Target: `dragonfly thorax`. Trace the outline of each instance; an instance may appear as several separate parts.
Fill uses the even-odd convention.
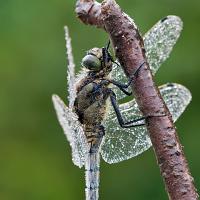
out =
[[[87,84],[79,91],[78,90],[77,96],[75,100],[74,107],[76,112],[79,117],[80,122],[86,125],[100,125],[104,117],[104,115],[106,107],[106,101],[109,95],[107,94],[108,86],[106,85],[101,85],[101,80],[97,79]]]
[[[86,84],[77,92],[77,96],[74,103],[74,110],[76,113],[80,122],[83,126],[85,135],[87,139],[87,142],[91,144],[90,148],[96,151],[98,149],[103,137],[104,133],[104,129],[102,125],[102,122],[105,116],[106,110],[107,100],[109,95],[108,93],[108,89],[107,85],[101,85],[101,80],[97,78],[91,82]]]

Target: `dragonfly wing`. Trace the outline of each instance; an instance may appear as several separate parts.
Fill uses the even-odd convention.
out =
[[[179,37],[182,30],[183,24],[182,20],[179,17],[170,15],[164,18],[158,22],[145,34],[143,38],[144,40],[144,47],[145,45],[147,59],[153,74],[154,75],[161,65],[169,56],[169,55],[177,41]]]
[[[112,107],[110,107],[110,110],[104,122],[105,132],[105,136],[102,142],[101,149],[101,154],[104,160],[109,163],[116,163],[130,158],[136,156],[146,150],[151,146],[151,142],[146,132],[146,128],[141,126],[142,127],[132,128],[121,128],[116,117],[116,115]],[[142,115],[139,110],[136,104],[135,105],[133,100],[128,104],[122,106],[127,106],[127,109],[122,110],[120,105],[120,109],[123,116],[127,116],[123,118],[128,121],[128,119],[135,119],[141,117],[142,117]],[[131,117],[128,116],[131,115]]]
[[[190,102],[192,98],[190,91],[185,87],[182,85],[175,83],[167,83],[169,84],[165,84],[159,87],[161,94],[172,116],[174,122],[176,122],[178,118],[179,118],[186,108]]]
[[[106,132],[101,148],[101,154],[104,160],[109,163],[116,163],[136,156],[140,154],[146,150],[152,145],[145,126],[130,128],[122,128],[120,127],[114,111],[111,106],[105,120],[104,119],[104,124]],[[162,96],[164,100],[172,115],[174,122],[178,119],[185,109],[191,100],[191,95],[188,89],[181,85],[177,84],[166,84],[159,88]],[[128,121],[142,117],[142,115],[135,100],[133,100],[126,103],[120,105],[120,109],[126,121]]]
[[[113,67],[111,73],[111,78],[121,83],[128,83],[128,79],[125,74],[122,68],[123,67],[118,66],[117,64],[113,63]],[[116,95],[116,98],[119,100],[124,98],[128,95],[124,94],[120,89],[119,91],[119,88],[113,85],[112,88]],[[127,91],[131,92],[130,86],[127,90]],[[116,62],[120,65],[120,64],[117,60]]]
[[[75,82],[75,67],[74,60],[73,56],[72,51],[71,39],[69,35],[69,31],[67,26],[65,26],[64,29],[65,33],[66,47],[67,52],[66,52],[68,63],[67,73],[68,87],[68,94],[69,108],[72,108],[73,105],[76,97]]]
[[[158,22],[145,34],[143,38],[144,40],[144,44],[146,52],[147,59],[151,70],[153,75],[156,75],[155,74],[161,65],[169,56],[169,55],[177,41],[180,35],[182,28],[183,24],[180,18],[176,16],[167,16]],[[115,64],[113,64],[113,69],[111,73],[111,75],[113,79],[123,83],[127,83],[128,81],[127,77],[123,71],[123,69]],[[124,98],[126,95],[119,90],[115,85],[113,88],[117,96],[117,100]]]
[[[63,101],[56,95],[53,95],[52,98],[55,109],[57,114],[58,120],[63,129],[72,149],[72,159],[73,163],[81,168],[85,163],[85,157],[87,154],[89,150],[89,146],[86,139],[82,126],[78,120],[78,116],[69,108],[65,105]]]

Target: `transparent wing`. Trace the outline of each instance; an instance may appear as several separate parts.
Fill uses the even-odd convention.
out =
[[[57,95],[53,95],[52,98],[55,109],[57,114],[58,120],[63,129],[72,149],[72,159],[73,163],[81,168],[85,163],[85,157],[89,150],[89,148],[82,126],[78,121],[78,117],[72,110],[67,107],[64,103]]]
[[[131,158],[140,154],[146,150],[152,145],[145,126],[132,128],[121,128],[117,120],[114,110],[110,106],[110,110],[105,119],[104,124],[106,131],[105,137],[102,144],[101,149],[101,154],[104,160],[109,163],[116,163]],[[181,85],[177,84],[166,84],[159,88],[162,96],[164,100],[172,115],[174,122],[178,119],[185,109],[191,100],[191,95],[188,89]],[[142,115],[135,100],[131,101],[120,105],[120,109],[126,121],[128,121],[142,117]]]
[[[65,33],[66,47],[67,52],[66,52],[68,63],[67,72],[68,88],[68,94],[69,108],[72,108],[74,101],[76,97],[75,82],[75,67],[74,60],[72,52],[71,37],[70,39],[68,28],[66,25],[64,28]]]
[[[169,57],[170,53],[171,52],[179,37],[182,30],[183,24],[182,20],[179,17],[170,15],[164,18],[154,25],[144,36],[144,44],[146,51],[147,60],[148,60],[151,70],[153,74],[154,75],[159,68],[162,63]]]
[[[111,77],[111,79],[118,81],[122,83],[128,83],[128,80],[122,68],[122,67],[119,66],[114,63],[113,62],[113,67],[110,75]],[[115,93],[118,100],[125,98],[126,96],[122,91],[118,89],[119,88],[113,85],[112,88]],[[130,86],[127,90],[127,91],[131,92]],[[120,64],[117,60],[116,62],[120,65]]]
[[[149,65],[153,75],[155,75],[156,72],[164,61],[169,57],[169,55],[177,41],[180,35],[182,28],[183,24],[180,18],[176,16],[167,16],[155,24],[144,36],[144,45],[146,50],[146,54]],[[123,83],[127,83],[129,81],[128,80],[122,68],[114,64],[113,69],[111,73],[111,75],[113,79]],[[124,93],[122,93],[118,88],[114,87],[115,92],[117,96],[117,99],[121,99],[125,97]]]

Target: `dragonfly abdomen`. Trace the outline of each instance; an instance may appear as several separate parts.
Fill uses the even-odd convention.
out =
[[[89,152],[86,158],[85,169],[86,187],[85,191],[86,195],[86,200],[98,200],[99,194],[98,190],[99,186],[99,175],[100,159],[99,150],[95,152]]]
[[[100,150],[99,149],[99,148],[102,141],[103,136],[105,135],[105,131],[103,126],[102,125],[90,126],[86,125],[84,130],[87,140],[88,144],[89,142],[90,148],[90,152],[94,153]]]
[[[85,132],[87,139],[88,142],[90,146],[90,149],[86,157],[85,168],[86,188],[85,190],[86,194],[86,200],[98,200],[99,194],[98,190],[99,186],[99,176],[100,158],[100,154],[99,156],[100,149],[100,145],[102,141],[102,139],[104,135],[104,127],[101,125],[95,126],[92,127],[88,126],[85,127]]]

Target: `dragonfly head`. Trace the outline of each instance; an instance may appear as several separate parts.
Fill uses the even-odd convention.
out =
[[[112,62],[113,60],[107,48],[98,48],[94,47],[96,48],[90,49],[87,53],[87,54],[82,60],[82,66],[83,66],[90,70],[95,72],[99,72],[101,71],[105,74],[109,74],[112,69]]]
[[[102,50],[99,48],[93,48],[88,51],[86,56],[82,59],[82,64],[81,62],[82,66],[83,66],[92,71],[96,71],[97,72],[101,70],[102,68],[101,60],[102,54]]]

